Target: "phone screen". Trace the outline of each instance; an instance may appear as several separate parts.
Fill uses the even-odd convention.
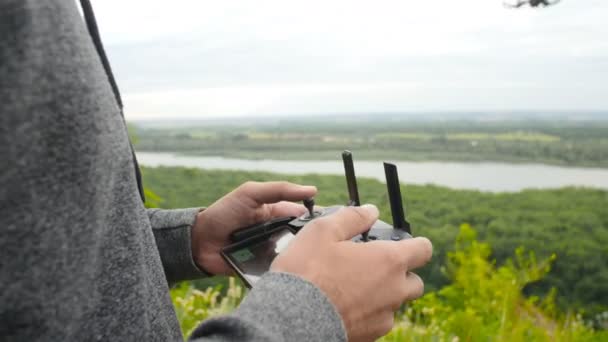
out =
[[[242,247],[232,251],[228,255],[232,262],[240,272],[242,276],[251,286],[265,273],[269,270],[271,264],[275,257],[285,249],[289,243],[295,236],[289,229],[286,228],[273,233],[267,238]]]

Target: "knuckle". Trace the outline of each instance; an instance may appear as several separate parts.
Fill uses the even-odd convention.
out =
[[[239,188],[239,190],[246,192],[251,190],[257,186],[258,182],[252,181],[246,181],[246,182],[242,184]]]
[[[338,209],[338,211],[331,215],[322,217],[316,220],[319,221],[326,221],[334,223],[343,224],[350,223],[354,218],[352,211],[351,213],[351,208],[347,207],[343,207],[343,208]]]
[[[324,216],[317,218],[313,220],[309,223],[306,225],[325,226],[332,226],[337,225],[341,223],[338,216],[334,215],[330,215],[328,216]]]
[[[391,269],[394,269],[395,266],[400,266],[402,262],[401,263],[402,259],[400,251],[396,248],[388,248],[384,249],[384,261],[386,265],[390,265]]]
[[[367,226],[372,224],[372,220],[373,218],[370,212],[364,208],[358,207],[347,207],[340,209],[342,212],[342,220],[347,222],[351,224],[354,224],[358,226],[363,225]]]
[[[333,230],[336,225],[331,222],[328,218],[322,218],[324,217],[317,219],[305,225],[304,229],[305,228],[309,231],[313,231],[317,234],[326,234]]]
[[[289,189],[291,185],[292,184],[286,181],[277,181],[275,184],[279,191],[283,191]]]
[[[330,216],[328,217],[324,217],[317,219],[304,227],[311,226],[311,231],[313,231],[324,239],[327,240],[333,240],[335,239],[340,240],[344,240],[343,235],[342,228],[343,224],[341,221],[337,221],[336,218]]]
[[[312,230],[316,231],[318,230],[322,232],[322,231],[327,230],[327,227],[325,226],[328,226],[327,222],[321,219],[317,219],[305,225],[305,228],[309,229],[307,230]]]

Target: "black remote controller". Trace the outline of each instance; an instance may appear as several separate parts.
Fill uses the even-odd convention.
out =
[[[314,208],[314,199],[306,199],[303,204],[309,211],[300,217],[284,217],[240,229],[231,234],[231,239],[233,243],[222,250],[222,256],[250,289],[262,275],[268,271],[273,260],[288,244],[295,234],[307,224],[320,217],[331,215],[345,206],[340,205],[318,209]],[[378,219],[372,226],[369,231],[353,238],[353,242],[360,243],[377,240],[397,241],[412,238],[410,225],[406,220],[403,207],[397,170],[394,164],[384,163],[387,186],[393,221],[393,226]],[[355,176],[352,155],[348,150],[342,153],[349,196],[348,206],[360,206],[357,182]]]

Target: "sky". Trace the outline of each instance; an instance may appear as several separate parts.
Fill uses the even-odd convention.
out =
[[[203,118],[284,115],[318,115],[379,112],[554,111],[578,112],[608,110],[608,23],[608,0],[565,0],[549,9],[506,9],[501,0],[384,0],[362,1],[322,0],[190,1],[92,0],[106,48],[124,98],[126,119]]]

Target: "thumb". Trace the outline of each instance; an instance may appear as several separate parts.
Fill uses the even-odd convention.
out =
[[[332,236],[332,240],[337,241],[344,241],[349,240],[357,235],[369,230],[372,225],[377,221],[379,214],[377,207],[373,205],[368,204],[358,207],[346,207],[342,208],[335,213],[328,216],[317,219],[312,223],[323,228],[317,228],[324,230]]]

